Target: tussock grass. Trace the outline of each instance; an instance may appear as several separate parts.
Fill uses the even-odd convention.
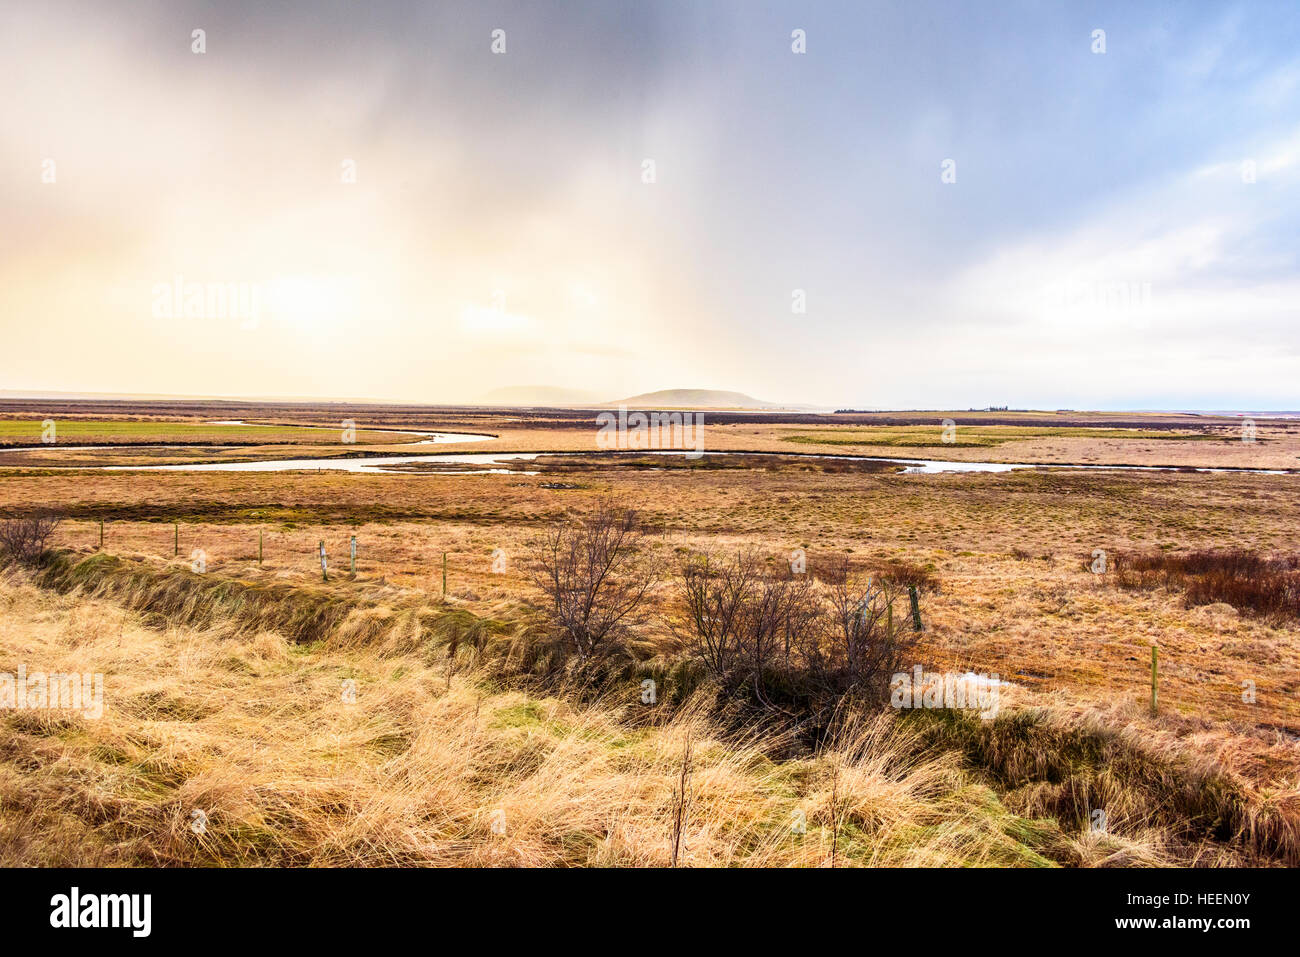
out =
[[[0,715],[0,865],[393,865],[666,866],[679,837],[681,866],[843,866],[869,864],[1049,864],[1040,850],[1062,840],[1052,826],[1011,815],[988,788],[970,783],[950,756],[917,754],[913,736],[886,715],[845,728],[820,754],[774,762],[766,733],[721,734],[699,698],[647,724],[627,720],[638,703],[582,703],[500,689],[476,672],[448,673],[419,655],[298,645],[270,632],[234,635],[180,627],[158,630],[103,599],[54,594],[11,582],[0,585],[0,646],[6,661],[40,662],[48,668],[107,672],[103,719],[19,712]],[[687,739],[693,751],[679,836],[673,801]],[[356,703],[342,701],[342,680],[356,681]]]
[[[1255,792],[1209,757],[1194,755],[1168,739],[1152,739],[1149,729],[1134,721],[1124,725],[1103,722],[1095,712],[1067,722],[1043,707],[1007,711],[988,721],[957,711],[916,711],[907,719],[930,744],[957,749],[993,782],[1010,808],[1021,814],[1051,817],[1066,829],[1088,834],[1094,811],[1103,811],[1110,831],[1158,836],[1156,844],[1162,857],[1187,863],[1237,863],[1279,860],[1293,867],[1300,862],[1300,795],[1293,791],[1281,800]],[[1119,863],[1152,863],[1151,855],[1127,850]]]
[[[1143,723],[1033,709],[1008,711],[989,723],[953,712],[847,713],[817,747],[716,707],[715,691],[691,663],[649,645],[609,658],[597,674],[576,675],[518,605],[504,603],[487,617],[374,583],[340,582],[331,589],[227,580],[144,562],[63,554],[26,582],[16,569],[0,581],[0,670],[103,671],[107,698],[102,720],[51,712],[0,713],[0,864],[668,865],[677,844],[683,865],[1139,865],[1297,862],[1300,798],[1291,784],[1260,790]],[[692,754],[681,834],[674,796],[688,739]],[[658,705],[641,705],[641,679],[658,684]],[[1106,833],[1088,831],[1089,816],[1098,807],[1108,814]],[[342,681],[356,681],[356,704],[342,701]],[[196,810],[207,816],[202,834],[192,830]]]
[[[419,654],[432,664],[448,658],[452,667],[474,668],[495,680],[538,690],[557,691],[590,699],[618,685],[629,691],[649,677],[669,703],[683,703],[700,685],[704,674],[689,661],[666,660],[655,643],[633,640],[587,668],[578,669],[536,611],[514,600],[503,600],[476,613],[449,601],[434,600],[426,592],[340,578],[323,585],[242,580],[192,572],[186,564],[161,564],[98,553],[85,557],[66,551],[51,554],[35,576],[36,583],[61,593],[107,599],[141,614],[144,623],[202,628],[219,637],[237,637],[273,632],[294,643],[382,654]]]
[[[510,625],[444,603],[430,601],[423,592],[407,592],[371,582],[354,582],[344,576],[321,586],[269,581],[249,581],[192,572],[186,564],[161,565],[99,553],[84,557],[67,551],[52,554],[34,578],[38,584],[62,593],[109,599],[143,615],[145,619],[240,635],[271,631],[295,643],[327,642],[339,648],[372,648],[382,652],[407,652],[433,645],[482,651],[493,636],[510,631]]]
[[[314,641],[332,632],[354,611],[368,604],[362,599],[330,589],[271,583],[254,583],[196,573],[181,565],[163,567],[102,553],[81,558],[67,551],[52,555],[37,577],[39,584],[61,592],[75,592],[112,599],[134,610],[199,627],[224,623],[240,631],[275,630],[294,641]]]

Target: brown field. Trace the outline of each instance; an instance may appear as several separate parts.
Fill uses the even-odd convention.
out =
[[[1088,568],[1096,553],[1240,548],[1267,555],[1294,555],[1300,510],[1294,475],[1050,470],[924,476],[760,457],[724,468],[594,459],[543,462],[541,475],[114,472],[0,469],[0,517],[56,507],[68,516],[53,542],[76,562],[102,552],[126,560],[131,581],[92,569],[60,595],[19,569],[5,572],[0,670],[42,659],[108,673],[108,718],[53,726],[12,714],[0,732],[0,830],[10,863],[670,863],[674,780],[688,728],[700,751],[696,815],[687,830],[687,864],[828,864],[828,827],[838,819],[824,773],[852,779],[843,863],[1275,863],[1300,845],[1300,621],[1268,619],[1222,604],[1191,606],[1177,587],[1125,588]],[[695,703],[649,721],[636,715],[635,689],[592,703],[505,682],[481,654],[455,672],[425,645],[420,615],[467,614],[514,635],[537,624],[537,592],[521,569],[544,526],[609,498],[637,509],[655,532],[649,547],[669,563],[691,550],[761,548],[777,565],[802,548],[813,576],[839,555],[868,570],[896,560],[925,568],[936,582],[920,593],[924,630],[916,662],[930,669],[995,673],[1015,685],[1004,696],[1004,714],[1039,714],[1078,735],[1102,729],[1120,746],[1226,778],[1245,793],[1252,828],[1291,835],[1260,858],[1239,839],[1183,833],[1119,784],[1111,805],[1129,808],[1106,839],[1078,831],[1078,807],[1064,812],[1048,784],[995,762],[917,744],[929,731],[867,723],[818,754],[760,737],[738,743]],[[845,439],[841,425],[761,420],[707,425],[709,449],[958,459],[1295,468],[1300,439],[1294,423],[1258,420],[1258,443],[1241,443],[1236,422],[1187,423],[1185,416],[1040,416],[1068,434],[1026,438],[986,431],[981,447],[836,445],[787,441],[793,435]],[[194,600],[151,610],[145,578],[189,572],[195,549],[203,552],[206,581],[275,586],[350,603],[347,623],[312,640],[205,617]],[[565,413],[526,423],[510,412],[374,410],[361,426],[491,432],[500,439],[436,451],[592,451],[592,429]],[[674,584],[665,579],[651,592],[637,641],[644,662],[674,662],[685,653],[669,626],[680,612]],[[876,429],[904,442],[928,424],[856,415],[848,439]],[[313,447],[248,446],[217,453],[185,451],[195,459],[305,456]],[[342,709],[327,689],[353,674],[374,690],[357,710]],[[1031,417],[939,414],[966,428],[1022,428]],[[213,808],[211,838],[193,841],[187,808]],[[335,411],[277,409],[266,420],[328,422]],[[810,840],[792,845],[781,822],[806,807]],[[1159,715],[1150,714],[1150,648],[1160,652]],[[70,452],[41,451],[44,465],[82,464]],[[497,808],[513,823],[502,840],[488,826]],[[1084,435],[1123,427],[1170,438]],[[360,543],[356,575],[346,569],[349,536]],[[327,545],[331,580],[322,583],[316,549]],[[504,573],[491,571],[496,549],[508,558]],[[244,409],[220,417],[257,420]]]
[[[51,403],[0,401],[0,466],[117,465],[205,461],[466,452],[596,451],[596,411],[250,404],[226,403],[75,403],[56,407]],[[707,450],[816,455],[842,455],[1044,464],[1126,465],[1238,469],[1300,469],[1300,419],[1255,418],[1255,441],[1244,443],[1241,418],[1163,413],[984,413],[939,411],[927,413],[772,414],[705,412],[703,425]],[[64,423],[62,434],[69,435],[70,423],[118,421],[131,428],[79,430],[61,443],[139,445],[129,451],[50,449],[5,453],[4,446],[40,444],[40,422],[47,418]],[[382,428],[479,433],[495,437],[489,441],[412,448],[408,439],[378,435]],[[195,436],[175,429],[218,419],[279,427],[265,432],[221,426]],[[357,444],[344,446],[338,433],[344,420],[356,422]],[[163,447],[185,443],[214,446],[201,450]],[[944,437],[943,420],[956,423],[949,443]],[[301,432],[307,425],[321,431]]]

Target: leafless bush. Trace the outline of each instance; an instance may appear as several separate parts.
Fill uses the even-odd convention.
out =
[[[687,639],[697,655],[715,676],[725,679],[743,677],[758,678],[768,668],[778,664],[788,664],[800,638],[810,626],[815,607],[811,597],[811,581],[804,576],[781,577],[770,573],[761,557],[753,552],[742,552],[726,560],[707,553],[691,555],[681,564],[680,577],[688,621]]]
[[[575,654],[583,661],[602,655],[618,632],[635,621],[641,601],[657,577],[655,566],[638,553],[643,534],[636,511],[618,508],[607,501],[586,517],[551,525],[534,551],[527,573],[547,597],[547,611]]]
[[[63,519],[55,513],[45,513],[27,517],[8,519],[0,522],[0,555],[21,563],[29,563],[35,561],[44,552],[48,541]]]
[[[809,576],[776,574],[753,552],[743,552],[726,560],[707,554],[692,555],[682,563],[679,576],[686,617],[686,639],[696,655],[724,686],[733,690],[749,684],[757,701],[768,707],[781,698],[808,712],[832,708],[847,694],[877,695],[887,690],[890,677],[901,669],[913,641],[906,627],[906,611],[895,620],[893,602],[904,593],[893,580],[862,581],[843,563],[832,567],[826,584],[815,583]]]
[[[893,559],[880,563],[876,567],[879,578],[905,588],[911,585],[925,592],[935,592],[939,590],[940,582],[933,570],[933,566]],[[1013,553],[1018,558],[1023,556]]]
[[[853,570],[846,560],[842,559],[831,568],[827,600],[836,648],[832,658],[833,668],[843,669],[833,683],[845,689],[865,689],[877,694],[887,688],[891,676],[903,668],[908,653],[915,644],[915,636],[906,626],[906,612],[896,617],[894,611],[895,601],[905,594],[902,584],[891,576],[865,579]]]
[[[1190,606],[1222,602],[1244,611],[1277,621],[1300,620],[1300,555],[1266,556],[1244,549],[1194,551],[1185,553],[1114,553],[1109,560],[1112,580],[1120,587],[1132,589],[1174,588],[1183,590]]]
[[[697,655],[715,676],[722,677],[732,671],[739,657],[743,616],[758,574],[758,569],[751,557],[739,555],[731,562],[719,561],[708,553],[689,556],[679,568],[690,631],[689,639]]]

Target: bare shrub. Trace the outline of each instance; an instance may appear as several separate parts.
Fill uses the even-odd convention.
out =
[[[679,577],[686,616],[686,643],[725,689],[735,690],[748,685],[759,704],[782,709],[781,700],[807,714],[818,715],[833,711],[846,695],[874,697],[886,695],[891,676],[900,670],[915,641],[906,629],[906,612],[894,617],[893,604],[904,592],[894,580],[861,580],[844,561],[831,567],[827,583],[816,583],[811,577],[776,574],[756,553],[742,552],[727,560],[707,554],[692,555],[681,564]]]
[[[552,524],[535,550],[527,572],[547,598],[547,611],[572,651],[583,661],[602,655],[618,633],[636,621],[643,597],[658,577],[654,565],[639,554],[643,531],[636,512],[606,502],[584,518]]]
[[[894,612],[895,601],[905,595],[903,584],[890,576],[863,579],[843,558],[830,569],[827,603],[830,611],[831,629],[835,644],[829,683],[839,691],[864,690],[876,695],[886,693],[891,676],[903,669],[907,655],[915,646],[915,635],[906,626],[906,611],[896,616]]]
[[[931,565],[926,565],[894,559],[879,563],[876,568],[880,578],[904,587],[911,586],[927,592],[939,592],[940,582]],[[1016,558],[1027,557],[1027,553],[1023,555],[1013,553]]]
[[[11,560],[26,564],[34,562],[45,551],[47,543],[62,521],[62,517],[54,513],[45,513],[27,517],[8,519],[0,523],[0,554]]]
[[[1118,553],[1111,557],[1111,574],[1113,582],[1120,587],[1132,589],[1150,589],[1162,587],[1182,590],[1189,606],[1222,602],[1241,610],[1275,620],[1300,620],[1300,559],[1295,556],[1266,557],[1245,549],[1196,550],[1185,553]]]
[[[762,694],[761,678],[765,671],[778,665],[788,667],[802,637],[812,627],[815,610],[810,579],[804,576],[779,576],[772,573],[758,554],[747,550],[727,560],[705,553],[690,556],[680,566],[680,577],[688,621],[688,643],[713,674],[725,681],[754,680],[756,693]]]
[[[738,554],[732,561],[719,560],[708,552],[689,556],[682,562],[679,571],[689,628],[688,641],[697,655],[715,677],[723,678],[733,671],[740,655],[742,620],[759,571],[751,556]]]

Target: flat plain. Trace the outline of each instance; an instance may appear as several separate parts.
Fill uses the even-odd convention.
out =
[[[1,671],[43,657],[109,674],[106,718],[46,724],[21,711],[4,719],[0,817],[9,862],[144,862],[668,863],[672,843],[674,781],[684,740],[707,741],[685,863],[1273,863],[1291,861],[1300,845],[1300,621],[1263,617],[1225,602],[1191,605],[1180,588],[1124,589],[1097,567],[1097,555],[1239,549],[1273,557],[1294,554],[1300,475],[1252,472],[1300,467],[1300,422],[1259,418],[1247,443],[1240,420],[1163,414],[1001,413],[855,414],[837,417],[719,414],[706,427],[706,450],[755,453],[690,460],[608,454],[595,447],[594,411],[330,407],[146,408],[128,402],[112,409],[73,407],[54,414],[61,436],[127,448],[0,453],[0,517],[57,509],[65,518],[51,544],[65,556],[63,576],[7,570]],[[868,571],[899,563],[921,570],[919,663],[929,670],[998,675],[1006,687],[998,727],[1028,714],[1076,734],[1105,734],[1190,777],[1170,786],[1205,790],[1204,773],[1240,788],[1243,823],[1231,836],[1194,816],[1172,823],[1147,786],[1092,768],[1090,801],[1109,792],[1110,833],[1088,831],[1088,807],[1043,794],[1078,786],[1067,772],[1014,773],[978,747],[930,740],[887,712],[858,726],[858,741],[808,750],[750,728],[743,741],[696,702],[646,718],[633,683],[591,702],[504,676],[483,645],[463,661],[422,609],[516,639],[541,625],[539,594],[524,569],[543,530],[611,501],[636,509],[650,532],[645,548],[668,569],[685,554],[757,549],[778,567],[799,549],[812,576],[843,558]],[[582,452],[520,463],[508,474],[349,474],[328,469],[278,472],[101,471],[95,466],[402,454]],[[180,577],[349,604],[342,623],[299,635],[245,622],[200,594],[163,601],[151,583]],[[689,653],[680,636],[681,601],[669,572],[650,592],[634,640],[643,667],[670,668]],[[917,474],[822,455],[1048,464],[1035,470]],[[0,442],[38,445],[41,411],[0,408]],[[488,441],[420,447],[384,429],[487,433]],[[821,776],[830,762],[856,782],[847,824]],[[362,678],[361,710],[342,712],[325,686],[351,674]],[[785,818],[809,815],[816,840],[791,844]],[[188,809],[203,806],[212,837],[193,841]],[[356,421],[357,442],[319,439],[345,418]],[[1151,713],[1151,647],[1159,648],[1159,710]],[[419,785],[449,788],[442,820]],[[1063,464],[1171,466],[1160,470],[1051,468]],[[275,437],[245,426],[212,426],[212,420],[269,424]],[[501,841],[491,818],[501,807],[512,826]],[[331,576],[322,582],[318,548],[325,543]],[[115,823],[94,839],[96,813]],[[487,736],[462,741],[466,725]]]

